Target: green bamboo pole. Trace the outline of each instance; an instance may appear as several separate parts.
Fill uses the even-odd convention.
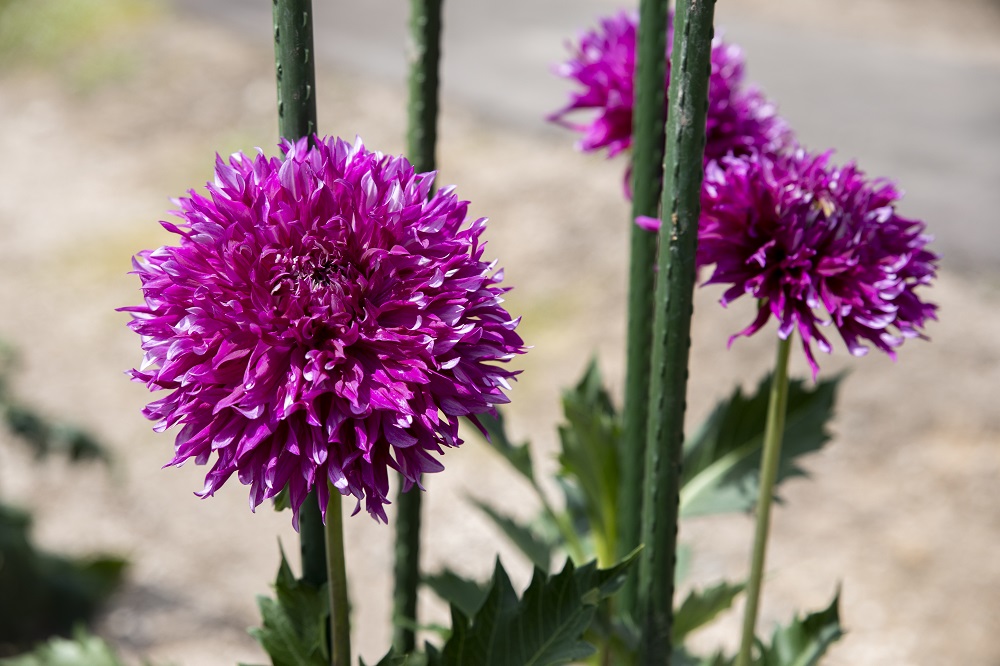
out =
[[[408,132],[407,157],[418,172],[432,171],[437,167],[435,158],[437,131],[442,0],[411,0],[410,32],[412,43],[409,83]],[[415,633],[413,627],[417,619],[417,601],[420,572],[421,492],[414,486],[410,492],[402,493],[402,478],[397,500],[396,541],[394,571],[394,632],[393,643],[396,649],[404,653],[411,652],[415,646]]]
[[[631,241],[627,335],[626,377],[623,421],[623,438],[619,462],[622,475],[618,506],[619,539],[617,545],[617,556],[621,559],[640,544],[640,517],[642,509],[642,485],[645,456],[654,288],[657,236],[633,223],[638,216],[658,217],[663,177],[665,56],[667,39],[666,30],[669,0],[640,0],[636,77],[636,97],[633,117]],[[629,576],[619,596],[619,604],[630,613],[634,611],[638,577],[634,574]]]
[[[787,340],[779,340],[773,377],[771,385],[763,446],[754,542],[740,650],[736,666],[750,666],[758,610],[762,587],[764,566],[770,521],[770,511],[773,501],[774,488],[779,467],[787,406],[788,388],[788,364],[792,335]]]
[[[315,72],[314,74],[311,0],[274,0],[273,15],[278,111],[279,136],[293,140],[316,133]],[[302,559],[302,579],[318,588],[327,580],[324,528],[315,492],[310,492],[304,501],[299,513],[300,546]]]
[[[326,550],[328,558],[326,563],[330,594],[330,626],[331,648],[330,660],[331,666],[351,666],[351,657],[348,590],[347,586],[343,526],[342,499],[338,489],[329,483],[329,500],[326,513]]]
[[[641,554],[638,599],[638,621],[642,634],[639,649],[639,663],[644,666],[670,663],[675,561],[683,433],[697,239],[713,25],[714,0],[678,0],[675,18],[666,132],[666,162],[654,314],[648,436],[643,494],[642,536],[646,547]]]

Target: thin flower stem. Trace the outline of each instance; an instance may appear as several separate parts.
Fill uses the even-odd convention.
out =
[[[632,171],[633,202],[630,221],[631,237],[625,394],[623,416],[623,438],[619,462],[622,472],[617,522],[619,527],[616,555],[623,558],[640,544],[640,518],[642,507],[642,483],[645,458],[650,362],[650,347],[653,323],[653,302],[657,236],[633,223],[638,216],[658,217],[662,186],[663,168],[666,56],[668,0],[640,0],[636,71],[636,101],[633,119],[634,132]],[[633,613],[638,579],[634,574],[629,576],[618,598],[622,608]]]
[[[407,157],[417,172],[429,172],[437,168],[435,158],[437,134],[441,21],[443,0],[412,0],[410,22],[411,56],[409,82]],[[403,493],[404,480],[400,475],[400,490],[397,500],[393,603],[394,646],[402,653],[412,652],[417,640],[413,627],[417,622],[417,606],[420,575],[421,491],[415,487]]]
[[[659,238],[652,346],[648,435],[643,486],[642,541],[646,545],[640,556],[637,622],[641,631],[638,663],[644,666],[669,664],[672,650],[673,605],[679,498],[693,295],[696,273],[696,255],[713,27],[714,0],[684,0],[677,3],[675,20],[666,130],[666,159],[662,207],[662,223]]]
[[[279,132],[279,136],[293,140],[316,133],[317,123],[311,0],[274,0],[273,13]],[[302,579],[318,589],[326,580],[326,557],[324,547],[324,529],[315,491],[308,494],[302,505],[299,516],[300,547],[302,558]]]
[[[770,511],[773,500],[773,492],[779,466],[787,407],[788,385],[788,363],[792,335],[778,343],[775,368],[771,386],[763,446],[758,499],[756,513],[756,526],[740,650],[736,666],[750,666],[755,636],[755,630],[761,592],[770,521]]]
[[[326,513],[326,529],[327,573],[329,581],[330,603],[331,666],[350,666],[351,661],[349,608],[344,545],[342,504],[340,492],[330,484],[329,490],[329,501]]]

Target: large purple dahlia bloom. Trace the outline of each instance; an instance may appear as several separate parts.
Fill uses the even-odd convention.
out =
[[[730,285],[721,298],[723,306],[747,293],[761,302],[755,321],[735,336],[755,334],[772,316],[778,320],[778,335],[784,340],[797,329],[814,376],[819,370],[811,349],[813,343],[827,354],[832,348],[818,326],[833,324],[853,355],[865,355],[868,343],[895,358],[894,350],[907,338],[918,336],[927,319],[935,319],[936,306],[920,299],[915,290],[935,278],[938,256],[926,247],[931,238],[924,234],[925,224],[898,215],[894,207],[901,195],[891,182],[883,180],[868,181],[853,163],[839,168],[830,164],[831,153],[812,155],[800,150],[785,156],[728,157],[707,166],[701,200],[698,247],[698,265],[715,267],[707,283]]]
[[[559,76],[576,82],[581,89],[572,93],[568,104],[549,116],[549,120],[582,133],[578,146],[585,151],[595,151],[606,148],[611,158],[631,146],[638,17],[636,12],[621,12],[614,16],[602,19],[598,28],[582,34],[577,45],[571,44],[572,58],[556,69]],[[744,85],[744,55],[739,47],[727,44],[716,36],[712,45],[705,156],[706,162],[730,154],[743,155],[752,151],[779,152],[792,145],[792,135],[786,123],[777,115],[775,106],[756,88]],[[595,115],[590,122],[571,121],[568,117],[578,111],[593,111]],[[664,94],[669,86],[672,37],[668,37],[667,64]],[[673,18],[671,12],[668,16],[670,36]]]
[[[312,147],[305,139],[280,145],[286,158],[234,154],[227,163],[217,158],[215,182],[207,184],[207,196],[193,192],[178,201],[181,224],[161,223],[179,238],[178,245],[140,252],[134,259],[146,304],[122,309],[133,313],[130,328],[141,335],[145,359],[130,375],[151,389],[170,391],[143,411],[160,432],[179,423],[172,466],[192,458],[201,465],[216,457],[199,496],[213,495],[234,472],[249,489],[252,509],[287,486],[295,517],[308,491],[316,488],[321,510],[326,511],[329,481],[341,493],[354,495],[376,519],[386,520],[389,467],[400,471],[407,487],[420,483],[421,474],[444,469],[434,454],[459,444],[458,418],[494,410],[515,372],[494,365],[525,351],[515,329],[517,323],[502,306],[502,272],[482,259],[485,218],[466,224],[467,205],[448,187],[428,198],[435,174],[417,174],[405,158],[386,156],[336,138],[316,139]]]

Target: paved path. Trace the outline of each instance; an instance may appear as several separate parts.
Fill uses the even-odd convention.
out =
[[[914,47],[890,46],[805,29],[796,30],[728,14],[723,18],[726,38],[743,46],[748,55],[750,77],[768,91],[809,148],[837,147],[841,159],[856,158],[868,174],[893,176],[908,193],[902,212],[928,220],[948,268],[994,272],[1000,264],[1000,67],[934,57]],[[540,118],[560,104],[568,87],[551,75],[549,65],[563,58],[565,40],[622,4],[614,0],[461,0],[446,7],[443,77],[445,98],[465,102],[492,120],[514,123],[532,131],[548,132]],[[316,38],[319,59],[390,80],[400,80],[404,77],[406,4],[400,0],[315,1]],[[228,25],[262,41],[269,39],[271,3],[264,0],[173,0],[185,10]]]

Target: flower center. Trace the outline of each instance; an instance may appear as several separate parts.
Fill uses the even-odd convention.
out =
[[[360,272],[348,258],[336,248],[317,243],[303,252],[276,255],[274,262],[271,283],[271,294],[277,298],[279,310],[294,301],[308,314],[318,314],[320,310],[353,313],[352,296],[357,289]]]

